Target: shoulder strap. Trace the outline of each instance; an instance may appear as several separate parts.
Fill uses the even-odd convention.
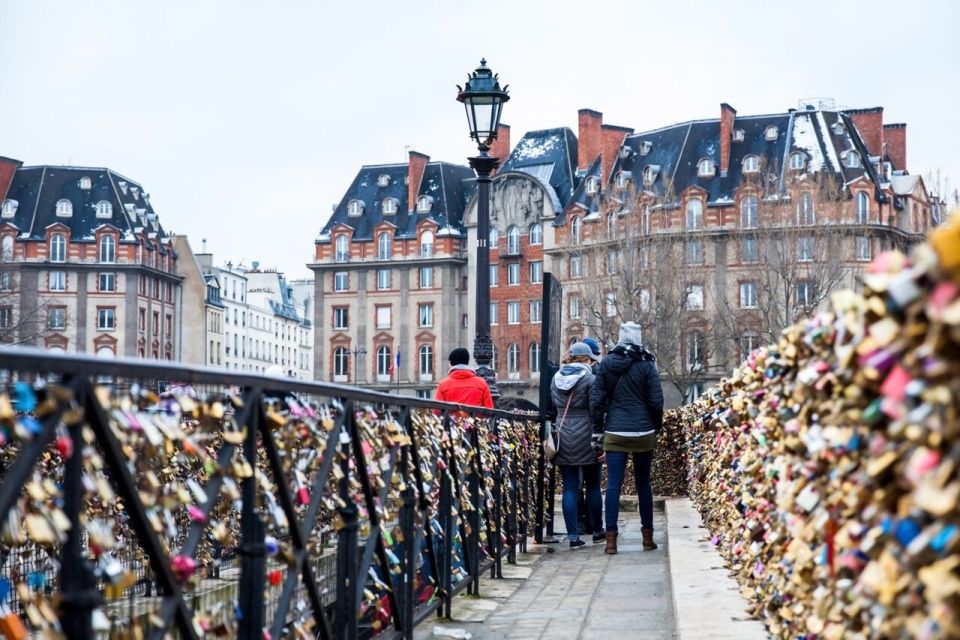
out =
[[[558,425],[558,435],[562,427],[569,409],[573,394],[573,390],[571,389],[563,414],[560,421]]]
[[[636,360],[632,360],[626,371],[619,377],[610,398],[610,404],[611,406],[616,396],[616,392],[624,378],[627,376],[636,362]]]

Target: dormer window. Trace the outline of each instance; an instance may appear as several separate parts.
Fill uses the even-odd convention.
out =
[[[649,165],[644,168],[643,175],[643,181],[646,186],[652,185],[655,181],[657,177],[659,170],[659,165]]]
[[[433,202],[433,198],[429,196],[420,196],[417,201],[417,213],[427,213],[431,211]]]
[[[631,154],[631,150],[628,146],[624,146],[620,149],[619,156],[621,159],[625,159],[629,157]]]
[[[139,187],[134,186],[132,187],[131,188],[131,193],[133,197],[135,200],[139,198],[139,193],[140,191]]]
[[[804,170],[806,163],[806,158],[803,153],[797,152],[790,155],[789,166],[791,170]]]
[[[65,199],[60,199],[56,204],[56,215],[60,217],[68,217],[72,216],[72,204],[69,200]]]
[[[747,155],[743,160],[742,167],[743,173],[755,173],[759,172],[759,160],[758,156],[754,155]]]
[[[96,208],[96,218],[108,218],[112,217],[112,204],[108,201],[102,200],[97,203]]]
[[[745,131],[742,129],[735,129],[732,138],[734,142],[743,142],[745,138]]]
[[[779,134],[779,130],[777,126],[773,125],[770,125],[766,127],[764,136],[767,141],[777,141]]]
[[[586,192],[588,195],[592,195],[596,194],[599,190],[599,180],[596,176],[592,176],[587,179],[586,186]]]
[[[652,149],[652,142],[648,141],[641,141],[638,146],[639,154],[642,156],[646,156]]]
[[[92,186],[92,182],[90,178],[86,176],[80,178],[79,183],[79,188],[82,190],[89,190]]]
[[[713,160],[706,158],[698,161],[698,175],[701,177],[713,177],[715,174],[716,166]]]
[[[127,182],[122,180],[117,183],[123,194],[126,195],[127,193]]]
[[[17,200],[12,199],[8,199],[3,201],[2,208],[2,217],[8,218],[14,216],[18,208],[19,204]]]
[[[365,206],[363,200],[351,200],[348,205],[348,216],[358,216],[362,215]]]
[[[845,158],[845,164],[847,168],[859,168],[862,166],[860,154],[855,151],[848,151]]]
[[[842,135],[844,132],[844,127],[843,122],[839,120],[831,125],[831,131],[836,135]]]
[[[616,188],[621,190],[626,188],[627,184],[630,179],[630,172],[621,171],[616,174],[615,181]]]
[[[389,215],[396,214],[398,209],[399,204],[397,198],[385,198],[382,203],[382,211],[384,215]]]
[[[390,185],[391,180],[389,174],[382,174],[378,176],[377,183],[379,187],[386,187]]]

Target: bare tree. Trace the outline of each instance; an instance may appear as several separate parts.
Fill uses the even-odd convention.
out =
[[[48,327],[48,317],[50,309],[49,301],[40,299],[34,304],[27,306],[22,305],[21,292],[17,286],[18,272],[13,264],[6,262],[0,264],[0,344],[8,345],[15,344],[35,344],[42,338]],[[66,323],[66,316],[62,319]]]

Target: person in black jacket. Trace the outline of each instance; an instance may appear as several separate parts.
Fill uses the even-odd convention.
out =
[[[658,548],[653,539],[653,502],[650,473],[656,439],[663,421],[663,394],[654,356],[641,343],[641,327],[633,322],[621,323],[618,343],[601,362],[592,390],[591,407],[594,426],[594,448],[604,450],[607,467],[607,489],[605,501],[606,553],[617,554],[619,501],[628,459],[632,456],[641,520],[644,550],[650,550]]]

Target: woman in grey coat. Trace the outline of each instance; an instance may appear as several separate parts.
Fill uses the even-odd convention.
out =
[[[554,433],[559,435],[559,448],[554,461],[559,467],[563,485],[562,509],[570,546],[574,549],[585,544],[578,536],[578,499],[582,482],[586,484],[587,504],[595,543],[604,541],[605,535],[602,519],[601,471],[597,452],[592,448],[593,423],[590,407],[591,392],[595,377],[591,370],[594,360],[590,347],[583,343],[576,343],[571,346],[566,362],[554,377],[551,384],[551,394],[556,414]]]

